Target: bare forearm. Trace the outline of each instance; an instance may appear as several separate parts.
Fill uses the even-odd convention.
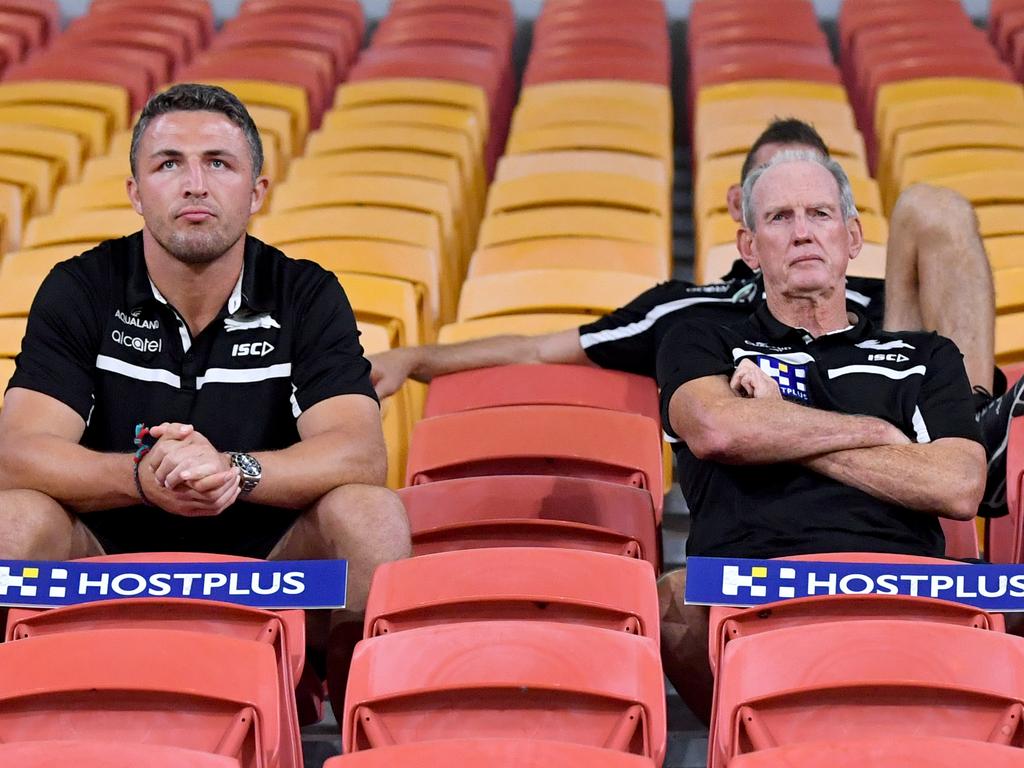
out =
[[[892,424],[873,417],[842,414],[797,405],[780,400],[735,398],[731,397],[697,408],[683,397],[674,397],[670,409],[673,428],[698,457],[731,464],[764,464],[798,460],[831,452],[890,444],[900,439],[898,431]]]
[[[926,444],[896,445],[839,451],[803,460],[801,464],[826,476],[893,504],[954,519],[969,519],[975,515],[984,489],[985,477],[984,451],[979,444],[965,440],[955,439]]]
[[[0,489],[35,489],[49,496],[70,510],[81,513],[122,507],[140,503],[133,479],[133,457],[129,454],[100,453],[53,435],[36,434],[7,438],[0,447]]]
[[[365,441],[348,441],[331,434],[323,434],[308,438],[280,451],[253,453],[262,465],[262,480],[246,499],[255,503],[294,509],[307,508],[332,489],[349,484],[383,485],[386,479],[387,459],[383,442],[370,444]]]

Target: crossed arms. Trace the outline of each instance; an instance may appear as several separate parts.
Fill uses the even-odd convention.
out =
[[[896,426],[875,417],[842,414],[810,408],[784,401],[775,382],[749,361],[742,361],[731,380],[722,375],[701,377],[683,384],[673,394],[668,405],[670,426],[698,458],[730,464],[762,464],[792,461],[893,504],[963,521],[974,517],[985,486],[985,453],[981,445],[965,438],[946,438],[915,445]]]

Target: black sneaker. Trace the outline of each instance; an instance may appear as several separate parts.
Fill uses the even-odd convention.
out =
[[[988,460],[986,488],[978,514],[982,517],[1000,517],[1008,514],[1006,495],[1007,447],[1011,419],[1024,414],[1024,377],[1015,383],[1006,393],[994,398],[980,387],[975,387],[976,418],[980,426]]]

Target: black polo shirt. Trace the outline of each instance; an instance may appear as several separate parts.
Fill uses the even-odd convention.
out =
[[[96,451],[132,453],[136,423],[190,422],[220,450],[251,451],[283,449],[299,441],[297,420],[303,411],[329,397],[354,393],[377,399],[369,380],[369,363],[363,358],[353,312],[335,276],[312,262],[295,260],[252,237],[246,237],[242,276],[216,319],[193,339],[185,323],[151,283],[144,261],[141,232],[108,242],[54,267],[35,297],[17,367],[9,385],[42,392],[72,407],[87,423],[81,444]],[[230,552],[240,540],[279,537],[298,513],[238,503],[215,518],[186,518],[143,506],[82,515],[83,521],[114,549],[153,549],[198,548]]]
[[[882,332],[862,315],[848,329],[814,338],[801,329],[790,328],[773,317],[764,302],[746,320],[727,326],[695,320],[676,324],[664,338],[657,360],[664,426],[669,437],[676,437],[669,424],[668,405],[677,388],[690,380],[716,375],[731,376],[741,360],[749,359],[778,382],[784,399],[804,406],[842,413],[874,416],[892,423],[917,443],[952,437],[981,441],[961,354],[950,340],[930,332]],[[893,505],[794,463],[759,465],[729,465],[696,459],[684,442],[676,441],[682,491],[689,505],[692,522],[686,550],[691,555],[751,557],[772,557],[828,551],[871,551],[943,556],[944,542],[937,516]]]
[[[592,323],[579,327],[580,343],[591,361],[600,366],[655,378],[657,354],[661,339],[676,322],[696,318],[727,324],[742,321],[764,298],[763,280],[759,272],[755,273],[738,259],[722,282],[700,285],[680,280],[671,280],[651,288],[626,305]],[[850,277],[847,282],[847,299],[850,306],[864,311],[869,318],[880,325],[884,311],[884,282],[878,279]]]

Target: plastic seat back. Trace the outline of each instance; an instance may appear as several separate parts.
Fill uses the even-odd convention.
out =
[[[471,621],[508,620],[578,623],[650,638],[657,644],[659,616],[653,569],[645,562],[593,552],[547,548],[498,548],[433,553],[383,565],[375,571],[367,606],[364,637],[372,637],[420,627]]]
[[[551,622],[488,621],[417,628],[364,640],[357,645],[352,661],[341,722],[343,751],[349,753],[387,745],[454,737],[525,737],[571,742],[647,756],[660,765],[664,756],[666,731],[663,679],[655,641],[599,628]]]
[[[544,475],[499,475],[451,479],[403,488],[399,492],[409,517],[414,555],[489,547],[552,547],[592,551],[646,560],[660,572],[660,540],[652,497],[647,491],[615,483],[581,478]]]

